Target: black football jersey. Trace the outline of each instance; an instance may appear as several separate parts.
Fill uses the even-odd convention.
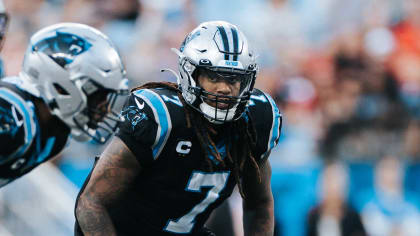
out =
[[[110,213],[119,233],[123,235],[153,235],[194,234],[200,230],[212,211],[226,199],[230,196],[236,184],[235,178],[228,167],[222,167],[214,157],[205,155],[193,128],[188,128],[184,108],[175,91],[167,89],[145,89],[134,91],[128,98],[122,113],[124,120],[117,134],[134,154],[142,167],[142,171],[131,191],[124,201],[119,201]],[[258,157],[263,158],[277,143],[279,138],[281,125],[281,116],[277,107],[271,97],[255,88],[248,108],[256,126],[258,141]],[[225,137],[222,133],[214,141],[223,159],[226,155]],[[203,165],[206,157],[215,163],[212,172],[207,165]]]
[[[40,164],[48,160],[60,152],[65,145],[70,132],[69,128],[57,118],[53,117],[48,125],[39,122],[39,113],[34,102],[35,97],[20,88],[20,77],[8,77],[0,80],[0,178],[0,187],[3,186],[28,172]]]

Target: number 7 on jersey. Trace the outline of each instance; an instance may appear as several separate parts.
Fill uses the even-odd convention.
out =
[[[230,172],[210,173],[197,172],[193,172],[193,173],[185,190],[193,192],[201,192],[201,187],[211,187],[206,196],[200,203],[193,207],[191,211],[185,215],[176,220],[169,220],[164,230],[175,233],[190,233],[194,225],[196,216],[204,211],[210,204],[214,202],[219,198],[219,194],[224,188],[228,179]]]

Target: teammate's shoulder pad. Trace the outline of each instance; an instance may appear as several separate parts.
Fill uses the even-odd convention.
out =
[[[30,146],[35,136],[37,128],[35,113],[35,108],[32,102],[25,100],[18,92],[4,86],[0,86],[0,142],[9,145],[5,145],[0,152],[3,160],[7,159],[8,160],[13,158],[22,156]]]

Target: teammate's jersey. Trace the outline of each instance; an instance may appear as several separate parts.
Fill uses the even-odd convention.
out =
[[[212,211],[226,199],[230,196],[236,184],[234,175],[229,168],[218,165],[217,160],[211,157],[206,157],[205,152],[202,148],[193,127],[188,129],[184,108],[175,91],[167,89],[145,89],[135,91],[130,95],[122,112],[124,120],[117,135],[129,148],[134,154],[142,167],[142,171],[135,184],[131,195],[127,194],[126,199],[118,202],[118,206],[110,209],[110,215],[117,228],[118,233],[124,235],[154,235],[193,234],[201,229]],[[275,103],[267,94],[255,89],[248,108],[256,126],[258,143],[257,157],[262,157],[266,154],[277,144],[280,133],[281,123],[281,117]],[[222,158],[226,155],[224,141],[226,137],[223,133],[214,141]],[[204,158],[210,158],[215,164],[211,172]]]
[[[47,124],[40,122],[39,118],[40,114],[34,102],[36,98],[19,87],[20,81],[20,77],[8,77],[0,80],[0,178],[0,187],[23,175],[42,163],[59,153],[64,147],[69,136],[70,130],[67,126],[54,116]]]

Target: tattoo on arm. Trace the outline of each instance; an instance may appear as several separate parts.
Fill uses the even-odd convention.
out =
[[[266,161],[260,166],[261,180],[259,183],[258,178],[252,176],[244,177],[244,189],[246,198],[243,202],[243,207],[244,211],[243,218],[245,236],[273,236],[274,232],[274,203],[271,188],[271,167],[268,161]]]
[[[76,209],[76,214],[78,222],[85,235],[116,235],[115,229],[111,218],[108,211],[110,206],[116,201],[118,201],[123,194],[131,185],[141,169],[139,164],[131,152],[119,138],[114,138],[101,156],[84,191],[79,198]]]

